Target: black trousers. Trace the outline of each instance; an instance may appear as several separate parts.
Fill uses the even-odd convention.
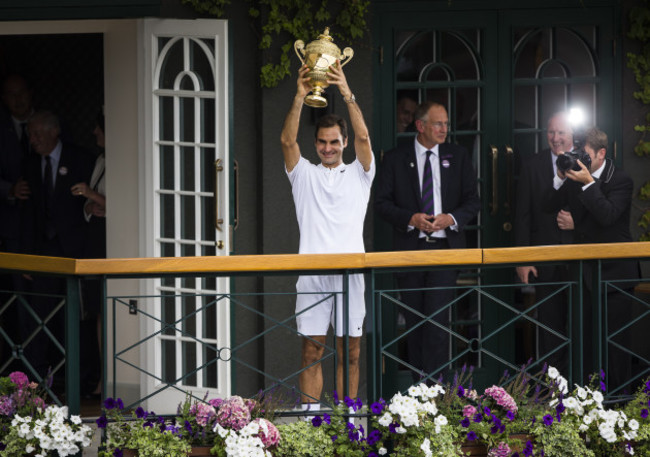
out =
[[[396,278],[403,303],[413,310],[402,309],[406,324],[407,338],[407,361],[416,369],[411,373],[415,383],[429,376],[428,383],[447,373],[447,364],[449,360],[449,309],[442,310],[455,297],[455,291],[450,288],[456,285],[457,270],[429,270],[396,274]],[[422,238],[418,244],[418,250],[431,250],[448,249],[448,244],[445,238],[432,243]],[[437,313],[431,320],[435,321],[439,326],[431,322],[426,322],[424,318],[412,311],[418,312],[427,317]],[[440,290],[408,290],[412,289],[433,288],[444,287],[449,288]]]

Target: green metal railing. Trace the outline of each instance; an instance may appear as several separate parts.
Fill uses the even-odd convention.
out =
[[[609,394],[623,394],[632,383],[650,376],[650,361],[633,339],[627,342],[620,338],[627,330],[645,326],[650,319],[648,295],[631,293],[625,281],[598,281],[598,291],[589,303],[584,303],[582,266],[586,262],[593,264],[598,275],[604,260],[624,258],[650,259],[650,243],[624,243],[615,245],[549,247],[414,253],[380,253],[308,256],[235,256],[227,258],[125,259],[90,260],[56,259],[0,254],[0,268],[11,273],[53,274],[66,276],[68,287],[65,304],[59,312],[65,312],[65,401],[73,412],[79,411],[79,281],[84,277],[102,278],[104,283],[125,278],[144,278],[270,276],[294,276],[298,274],[342,274],[365,273],[368,302],[367,348],[368,360],[364,374],[368,400],[378,399],[396,386],[385,381],[396,372],[386,370],[387,366],[407,372],[414,370],[399,349],[408,332],[385,331],[386,325],[382,316],[393,308],[394,313],[414,311],[400,299],[400,291],[389,284],[393,273],[421,269],[468,268],[477,270],[479,280],[474,284],[461,284],[455,287],[455,298],[442,307],[452,315],[451,325],[440,329],[448,334],[453,348],[448,364],[453,369],[469,362],[479,368],[497,367],[515,372],[521,365],[510,351],[499,352],[500,340],[508,339],[518,324],[553,333],[561,342],[551,353],[566,349],[569,355],[569,380],[584,377],[582,370],[585,355],[583,349],[583,306],[590,306],[595,310],[593,323],[596,344],[593,356],[597,366],[607,366],[611,351],[615,350],[633,358],[638,369]],[[279,386],[296,391],[301,368],[280,373],[262,366],[247,354],[260,342],[273,338],[291,346],[299,340],[293,312],[279,316],[246,303],[246,297],[267,299],[280,296],[294,302],[295,290],[269,293],[234,291],[228,293],[112,296],[104,294],[109,306],[104,307],[107,319],[112,313],[112,348],[103,345],[106,363],[112,365],[112,388],[119,384],[118,369],[121,364],[155,380],[160,387],[137,401],[145,400],[167,389],[184,390],[182,386],[211,370],[219,363],[229,362],[234,373],[245,368],[263,380],[259,388],[270,390]],[[490,271],[511,271],[515,265],[539,264],[546,262],[567,262],[575,265],[578,274],[569,281],[545,284],[555,287],[555,293],[568,295],[567,331],[546,327],[534,314],[549,298],[523,305],[509,300],[522,285],[509,282],[491,284],[481,280]],[[153,371],[134,362],[125,355],[169,334],[181,337],[207,354],[199,365],[187,368],[180,377]],[[251,313],[265,322],[264,329],[244,340],[217,347],[213,337],[199,338],[188,323],[200,313],[214,312],[219,305]],[[147,307],[137,308],[138,319],[152,319],[155,332],[137,336],[133,342],[121,341],[115,318],[120,309],[131,309],[130,299],[158,302],[170,297],[202,302],[176,320],[164,319]],[[607,325],[608,298],[614,290],[633,302],[633,313],[624,325],[610,330]],[[22,349],[30,340],[16,341],[0,328],[0,341],[11,347],[12,358],[30,367]],[[29,296],[11,291],[0,306],[0,320],[10,304],[20,303],[28,308]],[[328,344],[320,362],[336,364],[338,355],[335,346]],[[468,318],[461,313],[462,307],[479,309],[478,315]],[[332,297],[341,292],[347,310],[347,286],[340,291],[331,291]],[[420,315],[422,325],[432,322],[433,315]],[[538,370],[541,364],[533,362],[525,369]],[[3,370],[10,361],[0,361]],[[44,319],[38,329],[45,331]],[[649,283],[644,277],[639,284]]]

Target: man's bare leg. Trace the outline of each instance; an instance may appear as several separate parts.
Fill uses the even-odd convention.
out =
[[[358,393],[359,375],[360,337],[349,337],[349,369],[348,396],[353,399],[357,398]],[[345,394],[344,386],[345,364],[345,349],[344,344],[346,340],[342,337],[337,337],[337,353],[338,357],[337,370],[337,391],[341,399]]]
[[[304,370],[299,374],[299,384],[301,392],[301,401],[303,404],[310,403],[317,403],[319,402],[323,386],[323,380],[321,364],[316,362],[322,358],[326,340],[326,336],[311,336],[302,340],[302,362],[301,366]]]

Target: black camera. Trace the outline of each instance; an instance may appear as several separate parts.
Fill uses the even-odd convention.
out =
[[[591,167],[591,158],[584,148],[579,149],[575,150],[558,155],[557,161],[556,162],[558,170],[561,170],[564,174],[569,170],[580,171],[581,169],[577,161],[578,159],[589,171]]]
[[[591,158],[584,148],[586,141],[586,137],[583,131],[582,130],[574,132],[573,150],[562,154],[558,155],[556,163],[558,169],[564,173],[565,173],[569,170],[580,171],[581,169],[577,161],[578,159],[589,171],[591,167]]]

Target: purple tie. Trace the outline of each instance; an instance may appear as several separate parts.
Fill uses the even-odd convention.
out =
[[[422,209],[424,213],[429,214],[434,214],[433,185],[433,177],[430,157],[431,157],[433,151],[427,150],[422,181]]]

